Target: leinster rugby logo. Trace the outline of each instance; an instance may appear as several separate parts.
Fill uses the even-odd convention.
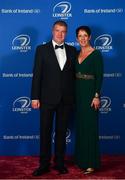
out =
[[[99,109],[100,113],[107,113],[111,111],[111,99],[108,97],[104,96],[102,97],[101,98],[101,108]]]
[[[71,133],[70,129],[67,129],[66,136],[66,144],[70,143],[71,141]],[[52,138],[53,136],[52,141],[54,144],[55,142],[55,133],[54,131]]]
[[[53,7],[53,17],[60,17],[62,19],[69,19],[67,18],[72,17],[72,15],[70,11],[71,11],[71,3],[70,3],[66,1],[61,1],[63,2],[60,2]]]
[[[22,34],[17,36],[13,39],[12,44],[12,50],[17,50],[21,52],[28,52],[26,51],[31,50],[31,46],[29,46],[30,42],[30,37],[28,35]]]
[[[17,98],[13,103],[13,107],[12,110],[13,112],[28,113],[30,110],[31,112],[31,110],[30,106],[31,102],[30,98],[26,97],[21,97]]]
[[[101,50],[103,52],[109,52],[109,50],[112,50],[112,45],[111,47],[112,39],[111,35],[105,34],[99,36],[95,39],[94,44],[95,48]]]

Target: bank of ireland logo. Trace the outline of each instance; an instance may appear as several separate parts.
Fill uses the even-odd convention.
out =
[[[108,51],[112,50],[112,45],[111,47],[112,39],[111,35],[107,34],[104,34],[99,36],[95,39],[94,44],[95,48],[102,51],[103,52],[110,52]]]
[[[30,36],[25,34],[21,34],[17,36],[12,40],[12,50],[14,50],[22,52],[26,52],[30,50],[31,50],[30,41]]]
[[[109,113],[111,110],[111,99],[109,97],[105,96],[101,97],[101,107],[99,109],[100,113]]]
[[[70,3],[66,1],[61,1],[63,2],[60,2],[53,7],[53,12],[52,16],[58,18],[64,19],[68,19],[68,18],[72,17],[71,8],[71,3]]]
[[[70,143],[71,141],[71,130],[69,129],[67,129],[66,138],[66,144]]]
[[[66,136],[66,144],[70,143],[71,141],[71,130],[69,129],[67,129]],[[54,131],[52,138],[52,142],[55,143],[55,133]]]
[[[27,97],[23,96],[25,97],[20,97],[15,100],[14,99],[12,111],[15,112],[21,113],[25,113],[25,114],[31,111],[31,106],[30,108],[31,102],[31,101],[29,97]]]

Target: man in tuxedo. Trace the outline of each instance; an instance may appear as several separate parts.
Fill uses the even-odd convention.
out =
[[[67,125],[70,113],[74,103],[74,68],[73,61],[75,61],[76,50],[75,48],[64,43],[67,31],[67,26],[66,22],[60,20],[55,22],[52,28],[52,40],[44,45],[40,45],[36,48],[34,70],[33,68],[32,91],[31,95],[32,97],[32,108],[36,109],[40,107],[40,166],[33,172],[33,176],[39,176],[49,172],[50,171],[51,153],[51,138],[53,122],[55,116],[55,149],[54,164],[55,162],[54,169],[56,170],[61,174],[69,173],[64,163],[64,159],[66,144],[66,137]]]

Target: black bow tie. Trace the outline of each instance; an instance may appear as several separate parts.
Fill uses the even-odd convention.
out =
[[[55,45],[55,49],[61,48],[62,50],[64,46],[62,44],[61,46]]]

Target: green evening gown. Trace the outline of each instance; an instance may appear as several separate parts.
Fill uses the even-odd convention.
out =
[[[94,75],[94,79],[88,79],[76,78],[76,134],[75,155],[75,163],[81,168],[99,168],[100,166],[100,160],[99,145],[98,124],[98,110],[96,110],[92,107],[91,106],[92,99],[94,98],[95,94],[96,93],[100,94],[101,84],[102,86],[103,72],[103,62],[101,53],[97,50],[94,50],[91,54],[87,56],[81,64],[78,63],[78,60],[76,60],[75,69],[76,67],[76,74],[81,74]]]

